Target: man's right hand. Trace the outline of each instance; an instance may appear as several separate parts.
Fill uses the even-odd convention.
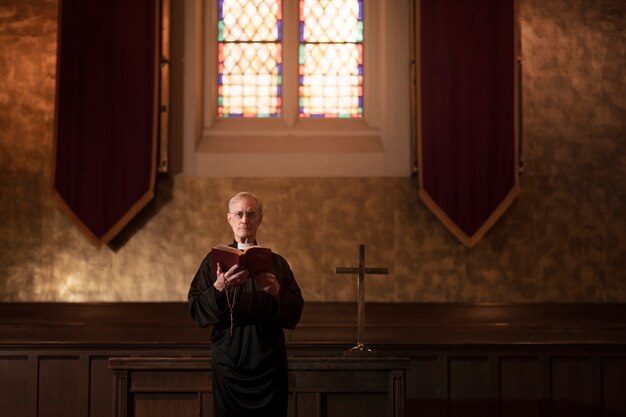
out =
[[[249,273],[247,269],[243,269],[238,272],[238,265],[233,265],[227,272],[222,272],[221,268],[221,264],[217,263],[217,278],[214,284],[214,288],[219,292],[223,292],[227,288],[236,286],[241,284],[245,282],[249,277]]]

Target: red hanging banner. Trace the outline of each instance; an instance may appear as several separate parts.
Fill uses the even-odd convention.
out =
[[[59,201],[90,239],[100,244],[107,243],[153,198],[155,178],[158,92],[159,30],[159,0],[130,1],[114,0],[61,0],[60,4],[57,65],[57,92],[55,148],[54,189]]]
[[[426,205],[458,239],[468,246],[474,246],[510,205],[519,192],[518,161],[518,113],[519,87],[518,83],[516,5],[515,0],[420,0],[418,8],[418,122],[418,153],[420,196]]]

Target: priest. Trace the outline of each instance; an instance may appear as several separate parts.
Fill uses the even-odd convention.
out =
[[[252,277],[247,270],[234,265],[228,270],[218,263],[214,270],[210,252],[203,260],[191,284],[188,297],[192,318],[202,327],[213,326],[211,351],[214,415],[220,417],[255,417],[286,417],[288,392],[287,359],[283,329],[294,329],[300,319],[303,303],[300,289],[286,260],[272,251],[270,271]],[[233,247],[243,249],[257,244],[256,233],[263,220],[263,207],[261,201],[251,193],[243,192],[234,196],[228,203],[227,219],[234,233]]]

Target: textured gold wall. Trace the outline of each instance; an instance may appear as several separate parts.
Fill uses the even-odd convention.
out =
[[[367,299],[382,301],[491,301],[500,302],[577,301],[626,301],[626,152],[624,147],[626,111],[626,6],[623,1],[560,0],[556,1],[522,0],[520,4],[523,48],[523,125],[525,172],[521,179],[522,193],[511,208],[473,250],[461,246],[418,201],[415,184],[408,178],[288,178],[228,179],[175,177],[169,188],[172,197],[163,198],[142,227],[117,250],[93,247],[52,201],[51,170],[53,134],[57,1],[0,0],[0,246],[0,301],[120,301],[185,300],[189,281],[207,250],[214,244],[232,239],[225,218],[225,201],[238,190],[250,190],[264,198],[266,214],[258,239],[286,257],[291,263],[308,301],[352,300],[355,296],[355,279],[333,275],[333,266],[355,266],[358,243],[367,243],[367,265],[390,267],[390,276],[369,278]]]

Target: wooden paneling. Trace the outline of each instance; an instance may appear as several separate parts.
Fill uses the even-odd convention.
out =
[[[340,392],[344,390],[346,386],[351,386],[360,392],[369,393],[376,393],[388,391],[388,383],[385,371],[370,372],[348,371],[339,373],[335,372],[331,373],[318,370],[313,370],[307,371],[297,370],[291,372],[289,381],[290,387],[297,391],[311,391]],[[327,378],[329,374],[333,375],[332,379]]]
[[[84,393],[85,384],[81,385],[82,380],[80,367],[81,363],[78,356],[59,357],[50,357],[44,356],[39,359],[39,403],[38,417],[56,417],[60,416],[75,417],[84,416],[87,412],[82,406],[86,404],[87,397]]]
[[[442,374],[438,357],[418,357],[411,360],[411,365],[407,373],[407,397],[412,398],[444,398],[443,388],[447,389],[447,387],[443,387],[443,381],[448,378]]]
[[[90,412],[88,417],[111,417],[113,414],[113,404],[112,400],[114,392],[114,375],[108,367],[108,357],[96,356],[90,357],[90,365],[89,386],[90,392],[89,396],[90,400],[89,405]]]
[[[0,356],[0,411],[4,414],[14,416],[31,416],[35,414],[34,405],[32,399],[36,397],[36,393],[31,389],[30,372],[30,367],[27,355],[20,356]]]
[[[491,384],[488,359],[483,357],[458,357],[449,359],[449,397],[452,399],[470,399],[489,398]]]
[[[390,355],[412,357],[409,373],[413,373],[412,388],[407,389],[406,416],[447,417],[458,415],[492,415],[504,417],[531,416],[626,416],[623,389],[626,384],[626,350],[598,352],[597,348],[540,348],[534,346],[531,355],[520,355],[519,349],[489,347],[447,350],[389,350]],[[38,404],[39,415],[88,415],[81,413],[89,403],[89,416],[111,416],[114,374],[104,363],[102,350],[91,352],[86,348],[81,351],[58,346],[54,349],[39,350],[21,355],[14,351],[0,359],[1,390],[0,397],[1,410],[16,416],[36,416]],[[291,395],[290,415],[317,415],[317,410],[327,407],[342,410],[341,383],[348,384],[359,390],[376,396],[378,390],[385,389],[385,379],[375,370],[365,372],[366,377],[358,382],[350,382],[355,376],[349,372],[339,377],[333,376],[329,384],[325,368],[314,371],[293,368],[290,374],[291,387],[302,391]],[[155,394],[162,390],[202,391],[198,401],[205,417],[211,415],[210,378],[186,370],[174,372],[174,378],[156,372],[152,388]],[[147,391],[147,371],[139,371],[137,379],[131,384],[137,391]],[[137,356],[155,354],[154,350],[111,350],[110,357],[122,354]],[[180,357],[187,356],[188,351],[167,349],[166,354]],[[493,365],[497,367],[497,396],[493,395]],[[305,391],[320,389],[325,385],[330,390],[323,395]],[[600,379],[596,378],[593,369],[595,363],[601,364]],[[601,402],[596,401],[594,389],[601,390]],[[36,389],[28,388],[37,383],[39,374],[39,398]],[[89,357],[90,367],[84,367],[84,356]],[[89,391],[79,381],[89,380]],[[575,350],[585,355],[571,356]],[[547,384],[547,395],[542,387]]]
[[[422,356],[412,357],[410,368],[407,371],[407,401],[406,406],[407,410],[406,415],[425,416],[444,416],[447,411],[447,407],[448,379],[446,358],[434,356]]]
[[[567,357],[563,358],[554,358],[551,362],[551,370],[552,412],[552,416],[575,417],[587,417],[591,415],[593,407],[591,362],[589,357],[576,357],[572,358]]]
[[[538,357],[532,357],[528,358],[522,357],[504,357],[500,359],[500,398],[506,400],[534,400],[536,401],[540,399],[540,366]]]
[[[136,391],[144,392],[148,391],[161,392],[206,392],[211,391],[212,387],[210,376],[211,374],[191,371],[171,371],[167,372],[153,371],[147,371],[143,372],[134,372],[130,388],[131,392]]]
[[[605,417],[623,416],[626,415],[626,357],[622,358],[608,358],[602,361],[602,385],[604,389],[603,396],[603,406],[606,410]]]
[[[322,408],[320,402],[322,397],[317,393],[305,393],[297,393],[296,396],[294,407],[295,415],[298,417],[318,417],[318,410]],[[290,417],[294,415],[294,414],[288,413]]]
[[[385,355],[411,358],[406,374],[405,416],[446,417],[484,413],[500,417],[555,416],[577,416],[612,417],[626,414],[626,304],[594,305],[481,305],[379,304],[368,304],[366,343]],[[115,376],[107,364],[109,358],[121,356],[206,357],[209,353],[210,329],[200,329],[189,317],[186,303],[59,304],[39,303],[0,303],[0,414],[30,417],[59,415],[101,417],[112,415]],[[337,356],[353,345],[356,332],[356,306],[349,303],[307,303],[301,323],[296,330],[285,332],[290,357]],[[339,391],[321,395],[301,391],[290,397],[290,416],[306,416],[331,399],[332,406],[341,409],[342,399]],[[210,380],[198,379],[182,369],[178,379],[188,387],[207,386],[197,398],[203,416],[211,415]],[[315,375],[306,375],[296,384],[312,386],[324,384],[324,369],[318,369]],[[374,396],[381,385],[375,368],[371,374],[355,384],[368,383]],[[307,369],[292,369],[292,374]]]
[[[166,394],[162,393],[146,394],[141,394],[133,395],[132,413],[131,415],[135,417],[152,417],[156,416],[163,417],[196,417],[200,416],[201,406],[202,408],[200,397],[195,394]]]
[[[211,417],[214,415],[213,410],[213,398],[212,393],[202,393],[201,395],[202,411],[202,416]]]
[[[451,417],[478,416],[484,416],[492,414],[489,408],[493,407],[494,401],[484,401],[494,399],[490,394],[492,390],[492,384],[488,358],[480,357],[459,357],[457,358],[450,358],[448,363],[449,375],[448,381],[449,389],[449,414]]]
[[[540,417],[541,391],[541,378],[539,357],[504,357],[500,359],[499,378],[500,415],[510,417]]]
[[[371,417],[389,416],[387,409],[387,399],[385,394],[346,394],[336,393],[334,394],[328,394],[323,396],[322,405],[322,415],[329,417],[343,417],[348,416]]]

